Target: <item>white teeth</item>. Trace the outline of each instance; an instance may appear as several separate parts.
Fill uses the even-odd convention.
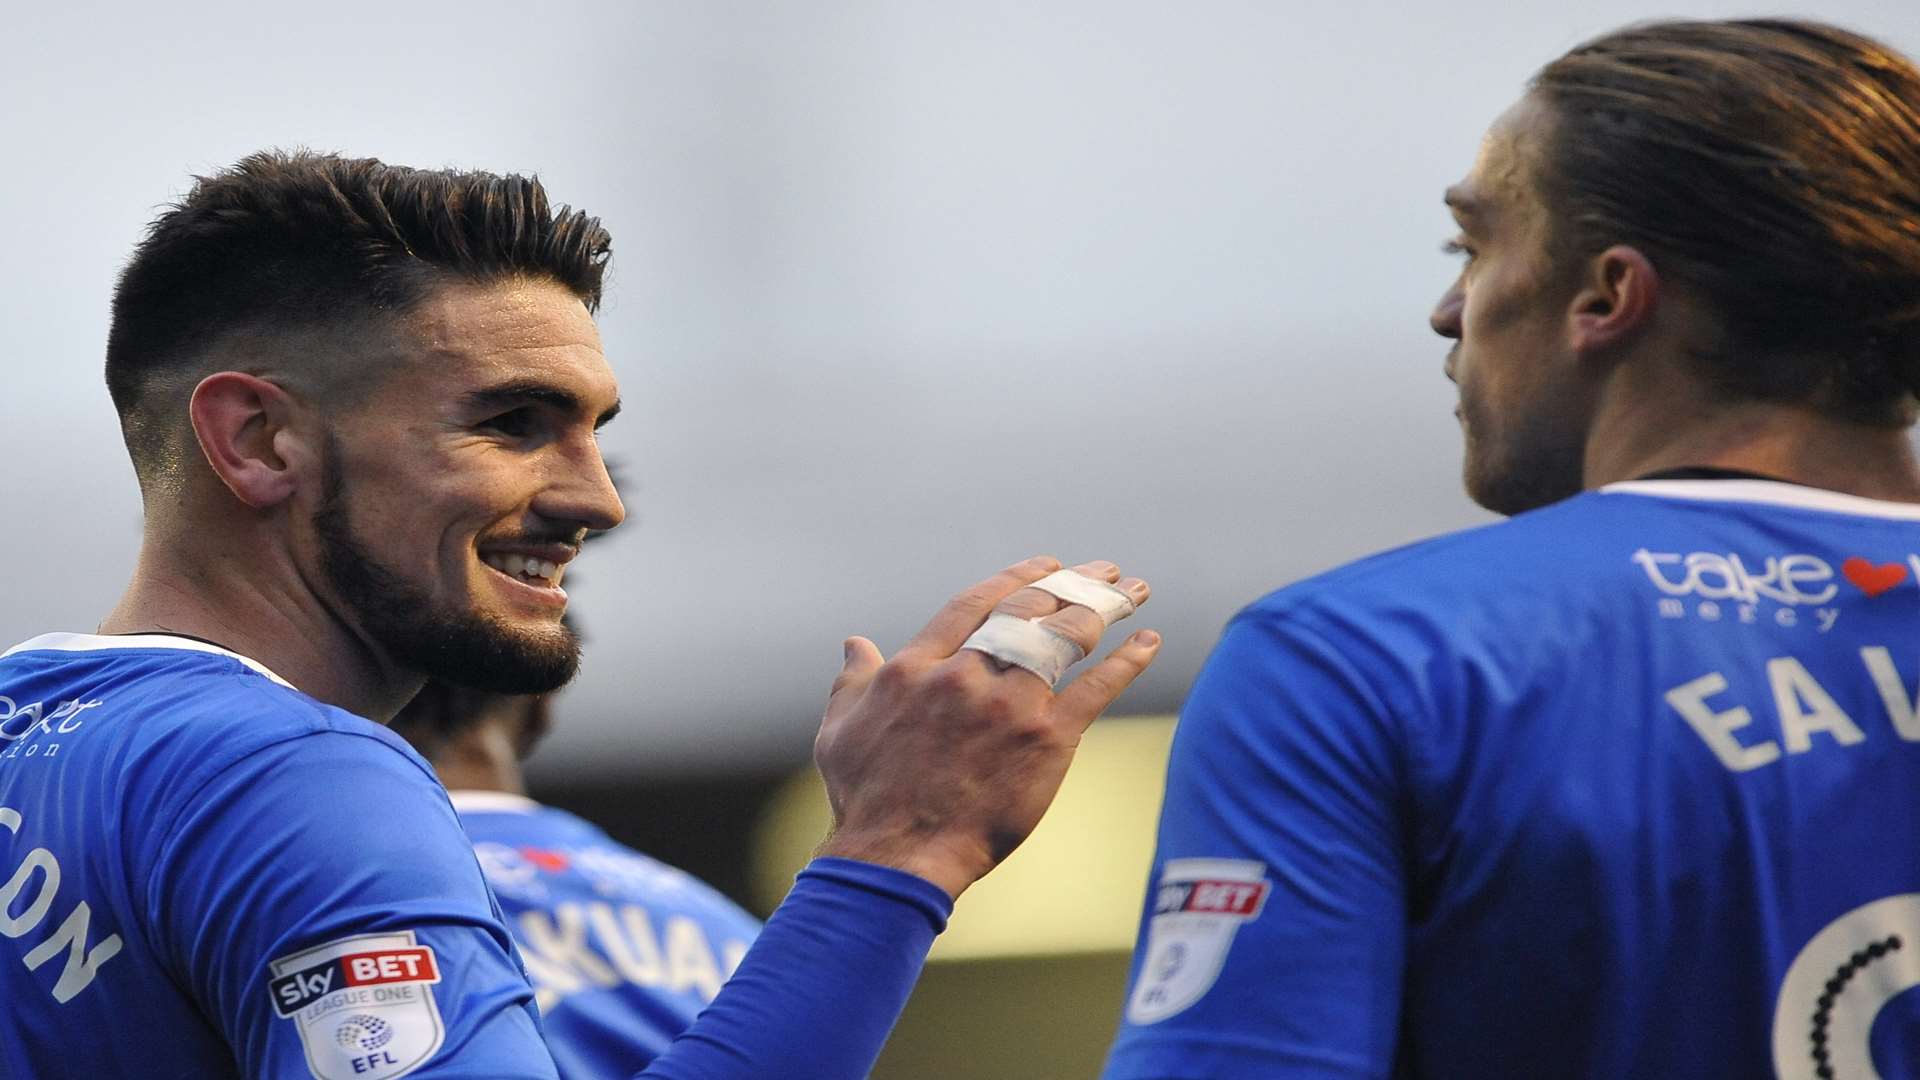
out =
[[[561,564],[547,560],[515,554],[500,555],[490,554],[482,557],[486,564],[506,574],[544,582],[549,585],[556,585],[563,568]]]

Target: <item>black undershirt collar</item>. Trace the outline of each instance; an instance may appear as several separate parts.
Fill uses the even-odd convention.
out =
[[[1702,479],[1725,480],[1758,480],[1779,483],[1795,483],[1775,476],[1744,470],[1707,466],[1685,466],[1662,470],[1636,477],[1635,481],[1662,480],[1695,480]]]
[[[160,629],[123,632],[104,636],[163,636],[179,638],[192,641],[213,647],[234,655],[241,655],[239,652],[219,642],[205,638],[162,628]]]

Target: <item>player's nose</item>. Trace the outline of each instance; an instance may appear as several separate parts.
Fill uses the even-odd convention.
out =
[[[568,458],[566,465],[542,493],[536,504],[536,509],[542,517],[576,524],[594,533],[614,528],[625,520],[625,507],[598,449],[594,447]]]

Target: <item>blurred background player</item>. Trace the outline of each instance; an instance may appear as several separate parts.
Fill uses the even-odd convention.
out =
[[[1185,706],[1174,744],[1153,879],[1109,1080],[1298,1077],[1913,1077],[1919,1074],[1920,911],[1920,476],[1909,435],[1920,390],[1920,70],[1880,42],[1813,22],[1760,21],[1651,23],[1599,37],[1544,67],[1520,102],[1494,123],[1466,180],[1448,191],[1465,265],[1430,320],[1452,346],[1469,494],[1513,520],[1392,551],[1274,593],[1233,619]]]
[[[388,725],[424,755],[444,784],[506,917],[533,983],[544,1033],[563,1080],[586,1080],[619,1074],[656,1057],[718,993],[761,927],[755,918],[694,877],[618,843],[596,826],[572,814],[527,798],[521,763],[551,726],[550,696],[489,693],[432,680]]]

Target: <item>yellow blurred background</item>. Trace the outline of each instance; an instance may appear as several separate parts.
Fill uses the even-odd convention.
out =
[[[878,1080],[1072,1080],[1096,1076],[1117,1024],[1130,954],[1145,894],[1173,718],[1104,719],[1088,731],[1061,791],[1036,832],[1000,868],[960,897],[947,931],[936,941],[927,969],[873,1076]],[[773,796],[752,842],[751,895],[757,909],[767,913],[777,904],[831,824],[824,790],[815,772],[807,768],[788,779]]]

